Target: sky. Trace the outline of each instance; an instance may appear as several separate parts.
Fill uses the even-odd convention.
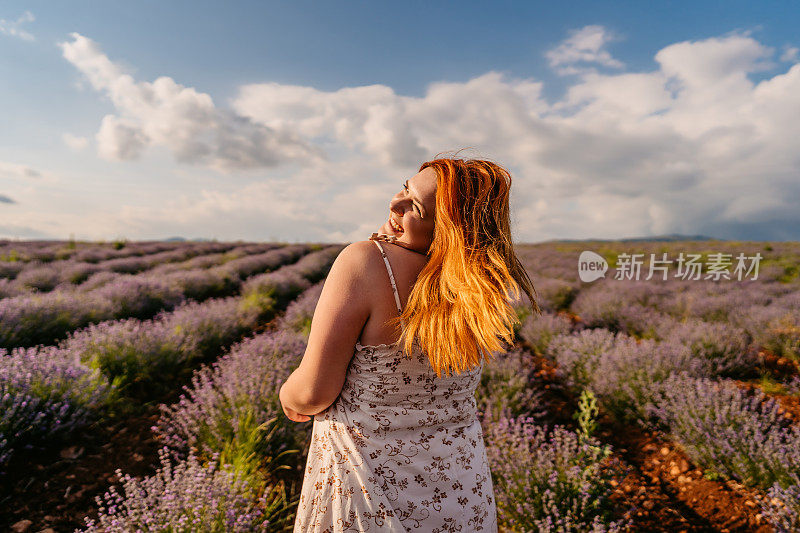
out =
[[[677,233],[735,240],[800,240],[800,33],[800,4],[793,2],[417,2],[198,1],[70,2],[6,0],[0,4],[0,239],[156,240],[173,237],[252,241],[349,242],[366,239],[388,219],[390,199],[423,163],[439,155],[489,159],[508,169],[512,177],[511,208],[513,236],[517,242],[594,238],[617,239]]]

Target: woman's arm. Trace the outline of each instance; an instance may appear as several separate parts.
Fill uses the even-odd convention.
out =
[[[355,344],[370,313],[368,279],[371,241],[360,241],[349,245],[340,252],[332,266],[324,283],[320,297],[314,312],[307,348],[299,366],[282,385],[279,394],[280,400],[289,417],[291,411],[303,415],[312,416],[324,410],[333,403],[341,391]]]

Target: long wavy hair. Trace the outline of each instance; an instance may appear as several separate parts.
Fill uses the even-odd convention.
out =
[[[479,159],[438,158],[421,164],[419,171],[431,166],[436,171],[437,182],[433,239],[427,254],[429,259],[416,281],[402,315],[389,320],[394,327],[403,319],[405,326],[400,343],[406,356],[410,356],[415,341],[427,355],[438,376],[462,372],[480,364],[482,351],[488,356],[504,348],[499,339],[513,344],[514,325],[521,322],[510,302],[520,297],[520,289],[526,293],[534,314],[541,314],[531,279],[515,254],[511,236],[509,203],[511,176],[507,170],[492,161]]]

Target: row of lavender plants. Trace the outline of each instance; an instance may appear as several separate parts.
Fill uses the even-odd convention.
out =
[[[169,273],[159,272],[117,277],[112,281],[84,291],[55,291],[48,293],[21,296],[0,300],[0,347],[5,348],[52,344],[77,328],[107,320],[126,318],[142,319],[151,317],[160,311],[168,311],[189,300],[201,301],[210,298],[234,294],[241,289],[244,279],[257,273],[273,270],[288,262],[295,261],[313,248],[308,245],[288,245],[273,250],[232,260],[216,267],[179,270]]]
[[[243,287],[242,295],[203,302],[186,302],[170,313],[162,312],[151,320],[141,321],[131,319],[101,323],[72,334],[56,347],[17,348],[8,353],[0,349],[0,449],[1,465],[9,460],[12,450],[19,447],[28,448],[65,438],[75,429],[95,420],[126,414],[144,400],[156,398],[172,389],[176,380],[187,378],[193,364],[212,358],[245,334],[271,318],[294,297],[326,274],[341,247],[332,246],[306,256],[296,263],[249,279]]]
[[[213,254],[232,259],[238,256],[245,255],[244,250],[251,249],[253,245],[236,247],[226,243],[203,243],[184,246],[179,249],[141,256],[136,255],[94,263],[65,260],[46,263],[35,261],[26,264],[12,276],[13,272],[0,270],[0,274],[10,274],[5,277],[0,277],[0,297],[7,297],[36,292],[40,293],[58,289],[66,289],[75,288],[101,274],[105,274],[104,278],[109,278],[109,274],[135,274],[149,270],[161,265],[174,264],[188,264],[192,259]],[[259,252],[265,252],[278,246],[275,244],[258,244]]]
[[[26,263],[36,261],[43,263],[71,259],[75,261],[94,263],[111,259],[133,256],[141,256],[179,249],[194,243],[157,241],[153,242],[141,241],[128,243],[122,241],[111,243],[80,243],[72,241],[0,241],[0,272],[4,272],[7,267],[12,273],[15,267],[11,263]]]
[[[725,324],[741,329],[747,336],[747,341],[781,356],[800,361],[800,289],[795,285],[776,282],[738,282],[734,285],[710,282],[675,281],[665,282],[639,282],[607,280],[580,291],[570,308],[588,325],[624,332],[634,336],[658,338],[665,328],[656,329],[663,322],[705,322]]]
[[[744,331],[726,323],[708,323],[694,319],[683,322],[666,320],[653,324],[653,338],[636,338],[623,331],[614,332],[601,327],[571,331],[570,321],[562,315],[545,313],[541,318],[527,320],[520,332],[524,339],[558,365],[557,371],[564,385],[575,391],[587,389],[597,396],[600,407],[622,422],[662,431],[681,445],[692,460],[710,473],[733,479],[769,492],[761,501],[764,514],[778,530],[790,523],[796,529],[800,504],[795,497],[800,486],[800,429],[781,415],[776,401],[765,397],[761,391],[747,392],[725,378],[747,376],[752,371],[754,354]]]
[[[209,246],[221,250],[242,245],[242,240],[229,243],[218,243],[214,240],[208,241],[138,241],[130,242],[123,240],[108,242],[62,241],[18,241],[0,240],[0,274],[6,273],[6,269],[13,274],[16,268],[24,268],[18,265],[31,262],[48,263],[69,260],[80,263],[98,263],[110,260],[138,256],[144,256],[199,246]]]

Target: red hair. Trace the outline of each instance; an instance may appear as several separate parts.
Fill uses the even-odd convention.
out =
[[[433,167],[437,175],[434,233],[428,253],[428,262],[418,276],[402,315],[391,320],[396,325],[401,318],[406,324],[401,342],[405,354],[410,355],[414,342],[418,342],[438,375],[463,372],[480,364],[480,351],[489,353],[504,349],[499,339],[513,344],[513,328],[520,320],[511,304],[524,290],[535,313],[542,313],[535,299],[533,283],[514,252],[511,234],[509,205],[511,176],[506,169],[489,160],[440,158],[423,163],[418,170]]]

